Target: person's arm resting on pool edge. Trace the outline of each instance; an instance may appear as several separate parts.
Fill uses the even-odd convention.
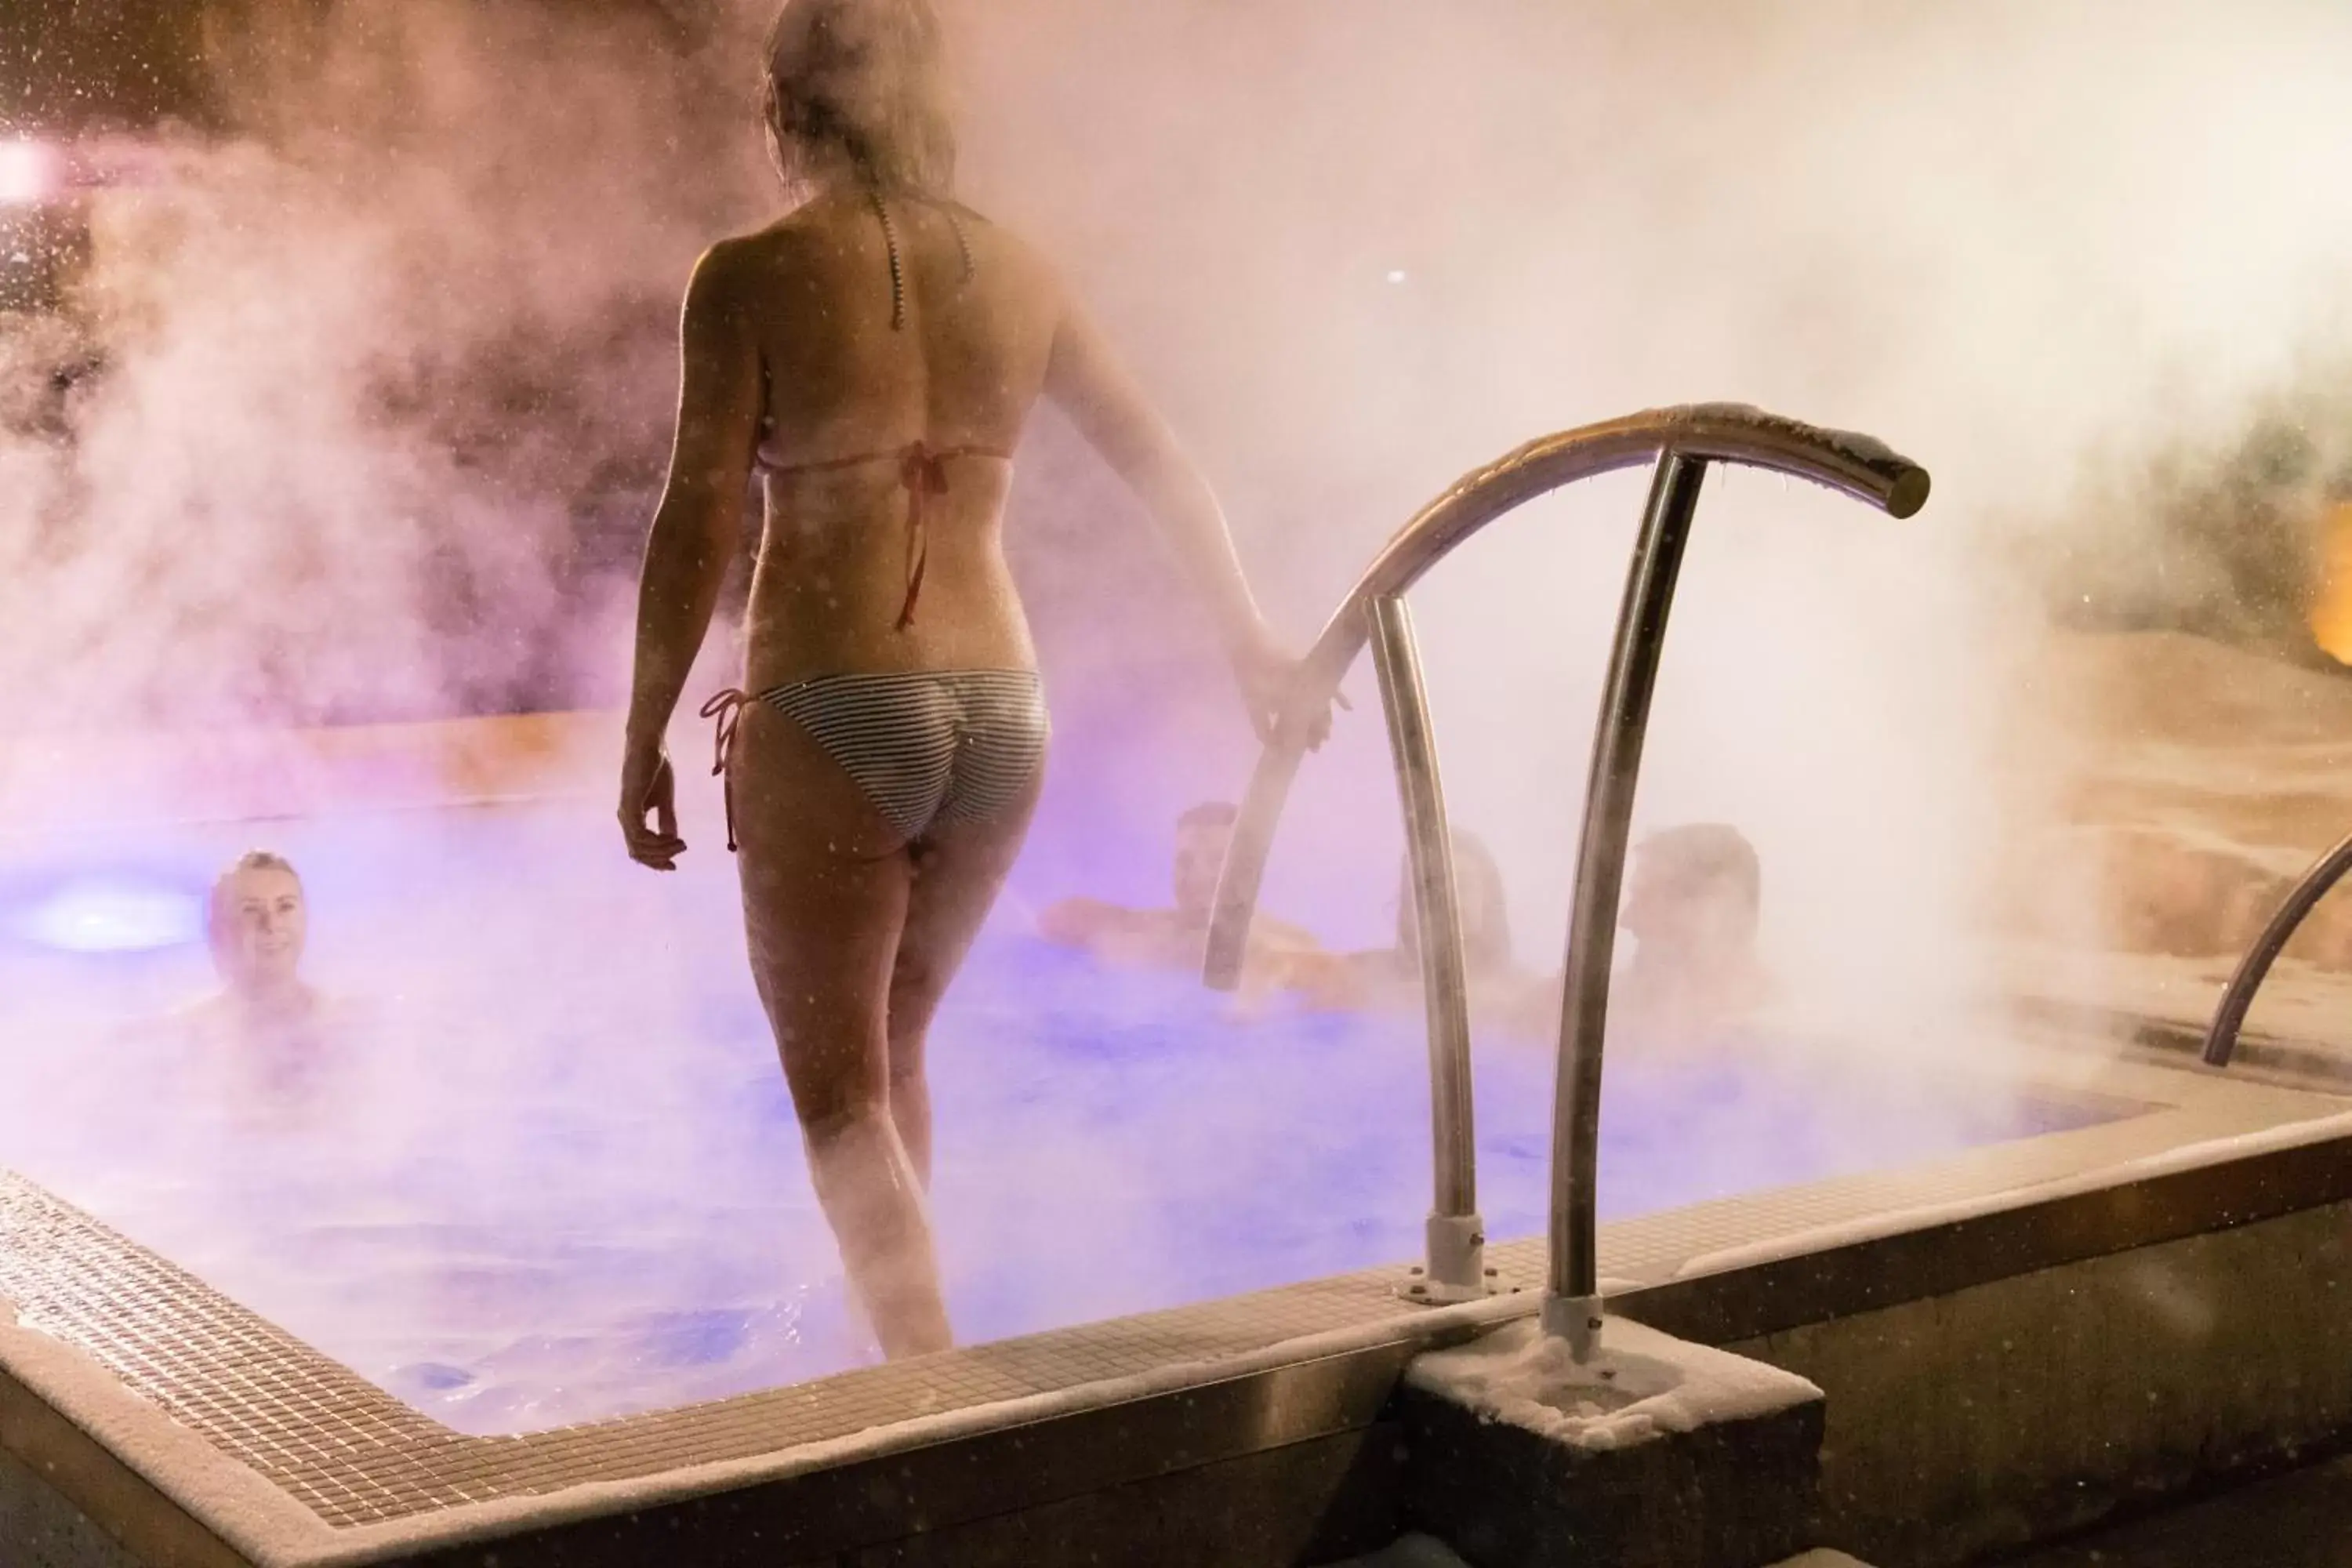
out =
[[[646,551],[638,609],[634,683],[627,722],[620,815],[631,858],[667,870],[686,846],[677,832],[674,782],[663,738],[709,625],[728,567],[740,539],[762,399],[761,367],[751,320],[745,307],[735,247],[721,243],[700,258],[689,285],[682,315],[680,407],[671,465]]]
[[[1205,479],[1094,325],[1066,296],[1049,361],[1045,390],[1146,506],[1211,606],[1254,725],[1262,740],[1271,740],[1296,664],[1263,618],[1237,559],[1225,517]],[[1328,711],[1316,717],[1312,739],[1318,744],[1329,727]]]
[[[1101,900],[1071,896],[1048,906],[1037,916],[1036,928],[1041,938],[1058,945],[1080,948],[1087,947],[1105,935],[1123,934],[1134,925],[1134,911]]]

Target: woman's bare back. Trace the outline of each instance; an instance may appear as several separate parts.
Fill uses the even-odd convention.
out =
[[[929,671],[1028,671],[1035,663],[1027,626],[1000,546],[1011,455],[1039,395],[1047,395],[1143,502],[1207,602],[1262,737],[1279,722],[1292,665],[1254,605],[1214,496],[1142,391],[1040,257],[1004,231],[940,200],[891,196],[887,230],[869,185],[842,179],[767,230],[714,246],[696,268],[681,317],[681,402],[671,467],[643,565],[622,814],[633,857],[666,869],[685,845],[674,830],[663,734],[685,686],[740,533],[742,501],[755,465],[764,469],[768,517],[750,605],[743,688],[755,695],[827,677]],[[1299,714],[1318,742],[1328,718]]]
[[[754,691],[807,678],[852,671],[1032,668],[1034,653],[1001,547],[1002,510],[1010,479],[1009,456],[1048,376],[1064,310],[1060,287],[1041,261],[1012,235],[960,208],[921,199],[887,198],[888,231],[867,194],[848,190],[811,202],[774,226],[722,247],[712,259],[733,274],[761,368],[760,443],[768,518],[748,619],[746,684]],[[914,443],[944,456],[925,473],[908,469],[903,456]],[[909,604],[909,580],[920,551],[920,586]]]

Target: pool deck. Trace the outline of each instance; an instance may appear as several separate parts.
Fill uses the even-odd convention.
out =
[[[2014,1010],[2053,1027],[2081,1034],[2101,1034],[2158,1058],[2188,1063],[2200,1058],[2206,1031],[2234,967],[2233,960],[2126,953],[2070,952],[2019,947],[2007,953],[2006,984]],[[2247,1019],[2231,1069],[2236,1076],[2352,1094],[2352,975],[2290,959],[2275,963]]]
[[[1398,1300],[1402,1268],[1373,1270],[965,1349],[683,1409],[509,1438],[455,1434],[28,1182],[0,1175],[0,1289],[16,1321],[0,1315],[0,1444],[37,1470],[152,1492],[151,1513],[184,1561],[287,1565],[422,1560],[422,1554],[549,1523],[727,1500],[761,1515],[763,1562],[814,1561],[904,1531],[904,1498],[923,1496],[930,1526],[1003,1507],[969,1458],[971,1442],[994,1437],[1031,1445],[1034,1470],[1069,1495],[1127,1479],[1139,1464],[1164,1472],[1369,1425],[1405,1357],[1535,1308],[1543,1260],[1539,1239],[1492,1247],[1498,1297],[1456,1308],[1415,1310]],[[2352,1113],[2343,1100],[2211,1075],[2070,1054],[2058,1096],[2091,1097],[2139,1110],[2101,1124],[1975,1150],[1906,1171],[1848,1177],[1605,1225],[1601,1261],[1612,1300],[1633,1317],[1713,1343],[1931,1295],[1969,1283],[2352,1197]]]

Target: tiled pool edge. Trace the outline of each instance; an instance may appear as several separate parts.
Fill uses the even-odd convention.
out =
[[[518,1521],[541,1527],[822,1472],[856,1462],[886,1459],[957,1438],[1096,1411],[1165,1394],[1279,1376],[1290,1368],[1355,1352],[1394,1349],[1397,1368],[1415,1350],[1527,1310],[1510,1297],[1440,1310],[1409,1309],[1391,1296],[1392,1275],[1386,1271],[1286,1288],[1276,1295],[1347,1289],[1379,1316],[1354,1327],[1278,1339],[1227,1357],[1164,1363],[1147,1373],[875,1425],[840,1436],[620,1478],[557,1479],[552,1487],[469,1502],[433,1504],[383,1521],[334,1527],[300,1501],[298,1493],[172,1416],[162,1405],[137,1395],[86,1349],[7,1321],[0,1302],[0,1415],[22,1394],[56,1420],[45,1435],[0,1425],[0,1445],[16,1451],[26,1436],[87,1448],[121,1471],[106,1489],[145,1486],[177,1519],[150,1522],[152,1533],[191,1563],[311,1568],[397,1559],[498,1535]],[[788,1400],[819,1385],[805,1384],[701,1406],[521,1437],[468,1437],[436,1427],[384,1394],[382,1401],[465,1450],[524,1458],[655,1424],[691,1425],[715,1412]],[[1282,1436],[1262,1421],[1234,1442],[1235,1452]],[[349,1378],[348,1371],[306,1349],[305,1364]],[[1087,1331],[1082,1328],[1032,1337],[1044,1345]],[[935,1359],[947,1363],[1002,1347],[982,1346]],[[920,1363],[871,1371],[919,1372]]]
[[[1440,1315],[1402,1308],[1387,1293],[1395,1276],[1385,1269],[965,1351],[934,1363],[887,1368],[692,1409],[521,1438],[459,1438],[361,1384],[400,1417],[391,1424],[436,1434],[422,1447],[500,1463],[461,1466],[454,1484],[480,1500],[414,1499],[433,1510],[333,1528],[255,1470],[236,1465],[252,1486],[177,1499],[251,1561],[281,1563],[373,1561],[501,1531],[517,1521],[592,1515],[625,1503],[688,1498],[912,1449],[1045,1416],[1276,1373],[1308,1358],[1412,1344],[1460,1324],[1527,1310],[1530,1298]],[[1722,1289],[1674,1279],[1691,1258],[1758,1237],[1847,1224],[1895,1199],[2000,1210],[2046,1202],[2046,1184],[2200,1139],[2227,1138],[2300,1121],[2287,1146],[2352,1136],[2316,1120],[2342,1108],[2323,1099],[2126,1068],[2148,1099],[2195,1101],[2137,1120],[1994,1147],[1889,1177],[1850,1178],[1608,1226],[1603,1264],[1639,1297],[1624,1303],[1639,1317]],[[1026,1360],[1034,1394],[962,1406],[919,1422],[898,1420],[784,1449],[740,1446],[794,1423],[758,1419],[841,1395],[844,1384],[919,1381],[938,1398],[972,1379],[938,1373]],[[136,1402],[84,1356],[47,1341],[82,1367],[85,1377],[47,1376],[37,1391],[140,1468],[184,1489],[186,1465],[227,1457],[152,1405]],[[1496,1247],[1505,1278],[1531,1284],[1541,1257],[1539,1242]],[[714,1432],[734,1437],[735,1455],[696,1463],[689,1454]],[[0,1365],[15,1373],[33,1334],[0,1334]],[[617,1443],[642,1462],[622,1467],[593,1461]],[[110,1401],[136,1404],[136,1413],[83,1410]],[[678,1461],[656,1468],[642,1463],[666,1453]],[[1108,1375],[1068,1374],[1091,1363]]]

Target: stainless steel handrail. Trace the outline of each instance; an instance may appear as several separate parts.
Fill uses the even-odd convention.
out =
[[[1470,1057],[1467,969],[1451,837],[1420,661],[1408,609],[1401,595],[1384,595],[1369,602],[1370,636],[1407,831],[1418,953],[1423,977],[1432,1090],[1433,1146],[1436,1166],[1433,1206],[1425,1225],[1424,1279],[1408,1289],[1433,1303],[1473,1300],[1485,1294],[1484,1227],[1477,1210]]]
[[[1587,1354],[1599,1322],[1593,1183],[1609,955],[1643,731],[1679,556],[1706,461],[1723,461],[1771,469],[1825,485],[1905,519],[1924,506],[1930,484],[1926,470],[1870,437],[1812,427],[1742,405],[1704,404],[1654,410],[1540,438],[1459,479],[1397,533],[1371,562],[1303,660],[1283,717],[1250,782],[1228,850],[1208,939],[1203,980],[1220,990],[1237,985],[1272,837],[1314,728],[1376,624],[1372,605],[1399,598],[1466,537],[1522,503],[1576,480],[1655,459],[1659,469],[1632,564],[1595,749],[1570,934],[1587,938],[1569,957],[1556,1106],[1551,1250],[1544,1321]],[[1466,1092],[1461,1116],[1435,1118],[1441,1218],[1446,1181],[1474,1153],[1444,1142],[1469,1137]],[[1444,1041],[1446,1077],[1467,1085],[1466,1028],[1460,1042]],[[1415,842],[1416,866],[1438,865],[1450,849]],[[1435,779],[1433,753],[1415,763]]]
[[[1345,597],[1302,662],[1286,721],[1263,755],[1244,798],[1219,888],[1204,971],[1209,984],[1228,991],[1237,984],[1245,933],[1262,883],[1265,856],[1308,737],[1305,720],[1326,710],[1369,636],[1364,608],[1373,597],[1403,594],[1464,540],[1497,517],[1556,488],[1654,459],[1670,440],[1685,454],[1788,472],[1878,505],[1898,519],[1913,515],[1927,500],[1927,472],[1868,437],[1813,428],[1743,405],[1708,403],[1654,410],[1540,438],[1459,479],[1392,537]]]
[[[1595,1204],[1603,1047],[1615,932],[1641,757],[1672,598],[1706,465],[1670,446],[1661,453],[1631,558],[1615,643],[1597,720],[1563,969],[1564,982],[1554,1108],[1548,1289],[1543,1310],[1546,1331],[1567,1337],[1581,1361],[1600,1326]]]
[[[2211,1067],[2226,1067],[2231,1059],[2246,1014],[2277,957],[2314,907],[2352,868],[2352,836],[2347,836],[2306,870],[2242,959],[2220,1001],[2204,1041],[2203,1060]]]

